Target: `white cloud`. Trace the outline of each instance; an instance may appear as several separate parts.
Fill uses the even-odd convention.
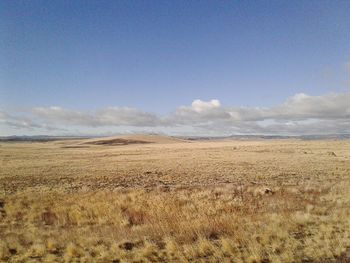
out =
[[[215,99],[212,100],[207,102],[197,99],[192,102],[192,107],[191,107],[194,111],[199,113],[207,111],[214,109],[220,108],[221,104],[219,100]]]
[[[30,118],[29,117],[8,115],[10,114],[3,111],[0,111],[0,123],[1,125],[11,127],[17,129],[34,129],[39,128],[54,129],[56,129],[45,124],[43,124],[37,123]]]
[[[350,118],[350,93],[338,94],[334,93],[322,96],[309,96],[305,94],[301,93],[294,96],[288,99],[285,103],[278,107],[272,108],[272,117],[278,118],[301,119],[313,118],[324,119],[331,119]]]
[[[110,107],[94,112],[86,112],[64,109],[63,108],[54,106],[55,107],[38,107],[33,109],[32,112],[34,115],[48,122],[53,123],[59,123],[71,125],[87,126],[91,127],[106,126],[123,126],[121,125],[144,127],[149,127],[158,126],[160,123],[160,119],[154,114],[149,113],[137,110],[137,109],[125,107]]]
[[[222,106],[219,100],[215,99],[209,101],[195,100],[188,106],[181,106],[172,113],[165,116],[161,116],[129,107],[110,107],[91,112],[65,109],[57,106],[49,107],[37,107],[25,116],[11,115],[0,111],[0,124],[21,130],[32,129],[49,129],[64,128],[78,130],[83,133],[85,129],[89,128],[97,130],[106,127],[110,127],[117,132],[125,130],[138,130],[147,129],[155,132],[180,133],[208,134],[212,135],[247,134],[315,134],[338,133],[350,133],[350,93],[334,93],[321,96],[312,96],[301,93],[286,99],[284,103],[269,108],[253,107],[228,107]]]

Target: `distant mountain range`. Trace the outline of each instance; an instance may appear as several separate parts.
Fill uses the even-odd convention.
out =
[[[334,139],[350,139],[350,134],[329,134],[327,135],[306,135],[294,136],[272,135],[242,135],[220,136],[217,137],[213,136],[172,136],[172,137],[189,140],[207,140],[230,139],[238,140],[263,139],[267,139],[265,140],[274,139],[294,139],[311,140]],[[105,137],[103,136],[57,136],[41,135],[29,136],[23,135],[25,136],[0,136],[0,142],[21,142],[19,141],[28,142],[45,142],[59,140],[82,139],[94,138]]]
[[[239,140],[260,139],[294,139],[311,140],[332,139],[350,139],[350,134],[330,134],[326,135],[297,135],[293,136],[275,135],[238,135],[222,136],[218,137],[210,136],[190,136],[186,137],[186,136],[180,138],[191,140],[203,140],[224,139],[232,139]]]
[[[0,136],[0,142],[16,142],[20,141],[27,142],[45,142],[59,140],[79,139],[82,139],[91,138],[93,137],[85,136],[56,136],[42,135],[28,136],[25,135],[21,136]]]

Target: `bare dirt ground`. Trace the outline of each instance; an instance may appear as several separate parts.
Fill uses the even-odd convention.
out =
[[[82,140],[70,140],[39,143],[0,143],[0,261],[9,262],[274,262],[349,262],[350,226],[350,141],[257,140],[253,141],[188,141],[156,136],[123,136],[125,137]]]

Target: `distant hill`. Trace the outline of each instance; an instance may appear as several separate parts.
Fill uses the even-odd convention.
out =
[[[147,144],[151,143],[166,144],[171,143],[186,142],[186,140],[167,136],[155,135],[122,135],[120,136],[106,137],[90,139],[82,143],[85,143],[83,144],[98,145],[115,146],[119,145],[140,144]]]
[[[93,136],[51,136],[45,135],[25,136],[0,136],[0,142],[44,142],[64,140],[88,140],[83,143],[94,145],[123,145],[132,144],[155,143],[167,143],[184,142],[202,140],[207,140],[230,139],[238,140],[279,139],[294,139],[311,140],[334,139],[350,139],[350,134],[339,134],[317,135],[284,136],[282,135],[242,135],[220,136],[168,136],[152,134],[151,135],[145,134],[136,134],[134,135],[123,135],[107,137]]]

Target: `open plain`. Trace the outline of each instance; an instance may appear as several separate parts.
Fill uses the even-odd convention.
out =
[[[40,142],[0,142],[0,261],[9,262],[256,262],[348,262],[350,240],[350,140],[219,140],[193,141],[157,136],[126,136],[110,138]]]

